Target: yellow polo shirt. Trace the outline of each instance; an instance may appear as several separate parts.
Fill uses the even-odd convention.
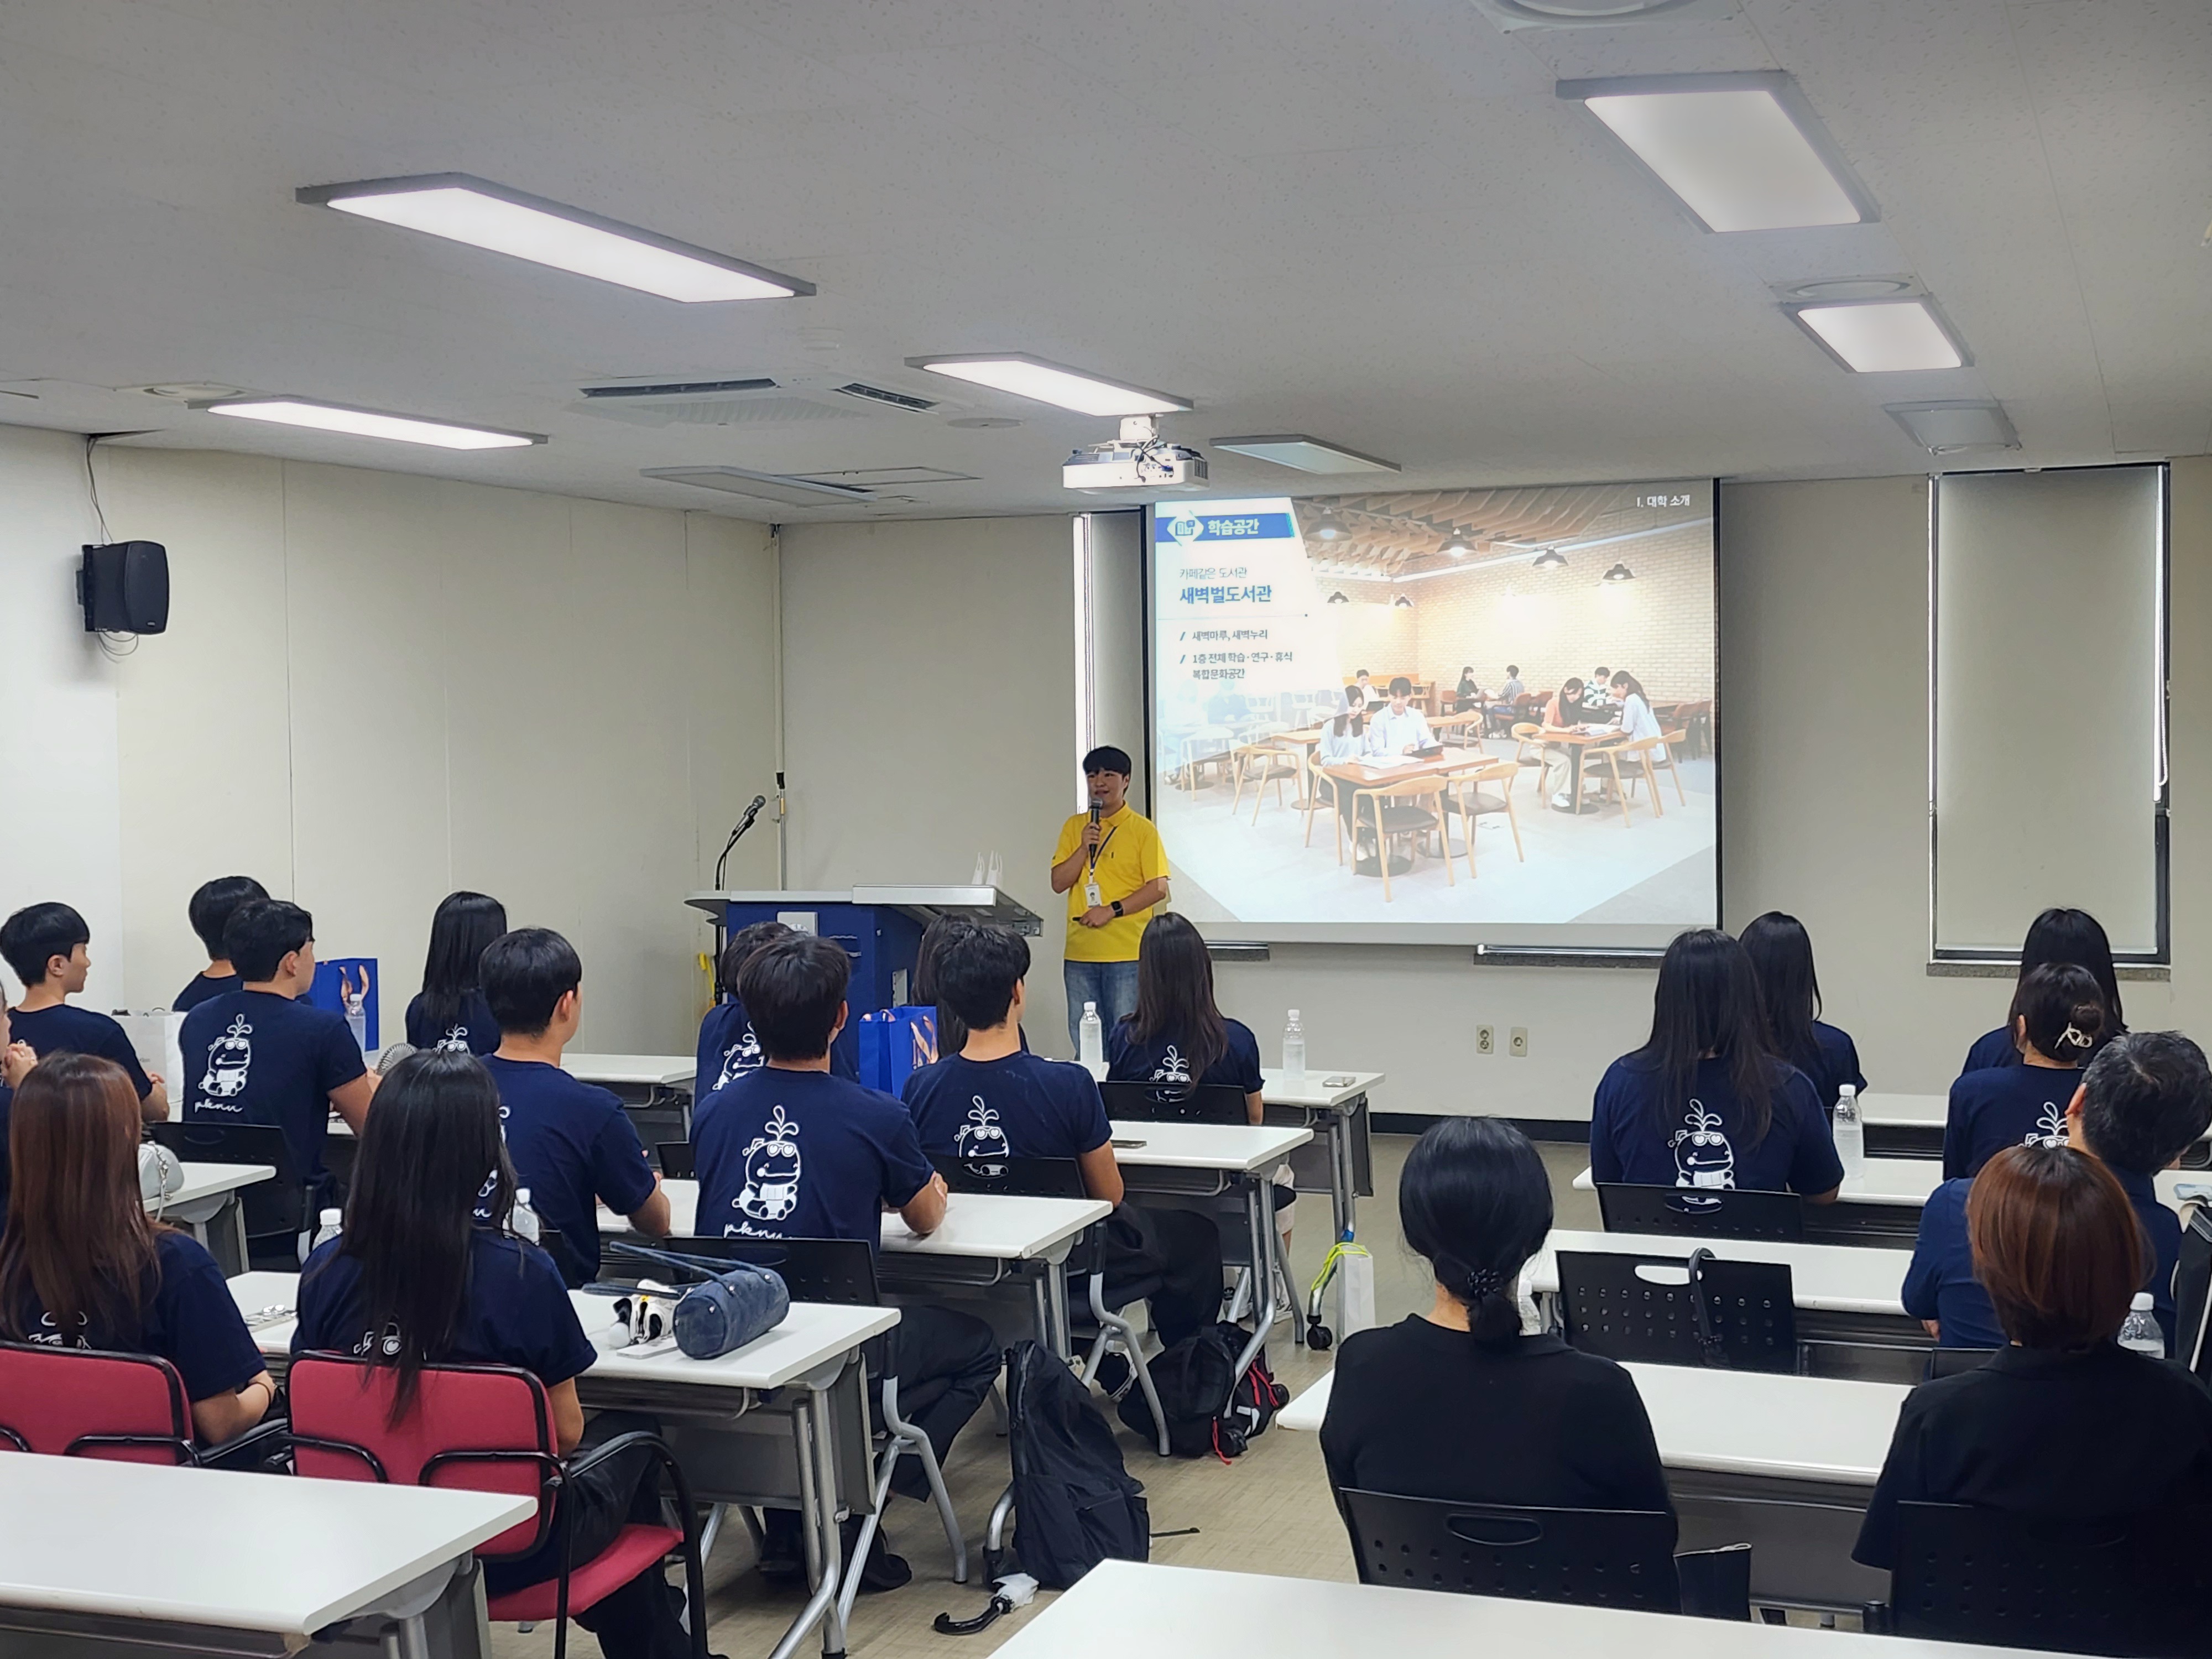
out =
[[[1163,843],[1153,823],[1126,806],[1102,821],[1102,840],[1095,872],[1103,903],[1124,899],[1149,881],[1170,874]],[[1079,920],[1088,908],[1085,889],[1091,876],[1087,868],[1067,891],[1066,959],[1088,962],[1134,961],[1150,910],[1129,914],[1097,929],[1083,927]],[[1088,811],[1070,816],[1063,824],[1051,862],[1056,866],[1069,857],[1081,843]]]

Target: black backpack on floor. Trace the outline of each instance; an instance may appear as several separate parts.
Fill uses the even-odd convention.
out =
[[[1240,1377],[1236,1366],[1249,1336],[1237,1325],[1216,1322],[1178,1342],[1150,1361],[1149,1370],[1166,1420],[1170,1448],[1176,1455],[1194,1458],[1213,1454],[1225,1461],[1240,1455],[1288,1401],[1288,1392],[1271,1376],[1262,1352]],[[1152,1411],[1140,1387],[1131,1385],[1120,1395],[1119,1413],[1123,1424],[1148,1441],[1158,1442]]]
[[[1141,1484],[1128,1475],[1111,1429],[1070,1368],[1041,1345],[1024,1340],[1008,1351],[1006,1388],[1015,1519],[1013,1549],[1021,1569],[1048,1589],[1066,1589],[1104,1558],[1143,1561],[1148,1559],[1151,1521]]]

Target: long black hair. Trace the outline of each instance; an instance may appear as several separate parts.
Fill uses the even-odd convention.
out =
[[[2029,927],[2022,947],[2020,977],[2022,981],[2037,967],[2055,963],[2070,964],[2087,969],[2098,981],[2108,1018],[2107,1035],[2126,1031],[2120,993],[2106,932],[2093,915],[2083,910],[2054,907],[2039,913]]]
[[[422,984],[422,998],[425,1016],[433,1027],[444,1030],[459,1022],[465,996],[480,988],[479,962],[486,946],[508,931],[505,909],[499,901],[479,892],[461,890],[447,895],[434,913]]]
[[[1810,935],[1796,916],[1772,910],[1754,919],[1741,932],[1740,944],[1751,963],[1758,986],[1768,1046],[1774,1054],[1811,1075],[1820,1057],[1814,1027],[1822,1005]]]
[[[1212,962],[1206,941],[1193,922],[1178,913],[1156,915],[1140,938],[1135,1012],[1128,1018],[1132,1037],[1141,1045],[1169,1041],[1176,1044],[1186,1059],[1189,1078],[1194,1085],[1202,1081],[1207,1070],[1228,1051],[1228,1033],[1215,1000]]]
[[[1668,945],[1659,970],[1651,1033],[1645,1045],[1628,1058],[1638,1068],[1657,1073],[1662,1081],[1654,1105],[1662,1128],[1671,1127],[1686,1108],[1700,1059],[1709,1054],[1724,1060],[1743,1115],[1742,1144],[1756,1146],[1770,1127],[1778,1066],[1768,1050],[1757,982],[1750,958],[1736,939],[1717,928],[1683,932]]]
[[[1540,1157],[1522,1133],[1502,1118],[1450,1117],[1429,1127],[1408,1155],[1400,1178],[1399,1203],[1402,1233],[1408,1245],[1431,1262],[1437,1284],[1467,1306],[1470,1332],[1479,1343],[1504,1343],[1521,1333],[1516,1279],[1523,1263],[1540,1248],[1554,1218],[1550,1183]]]
[[[447,1358],[455,1340],[469,1289],[470,1241],[482,1210],[492,1228],[507,1229],[514,1201],[516,1180],[501,1137],[499,1091],[488,1070],[472,1055],[463,1051],[422,1050],[408,1056],[384,1075],[361,1137],[339,1251],[361,1264],[361,1306],[366,1329],[379,1335],[369,1358],[398,1369],[393,1421],[412,1407],[422,1367]]]
[[[915,1004],[935,1006],[937,1054],[940,1059],[958,1055],[964,1048],[969,1029],[939,994],[940,965],[945,950],[956,941],[974,931],[975,924],[964,918],[942,913],[933,919],[922,933],[908,993]]]

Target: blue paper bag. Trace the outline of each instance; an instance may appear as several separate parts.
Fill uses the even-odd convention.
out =
[[[903,1006],[861,1015],[859,1030],[859,1080],[865,1086],[897,1097],[908,1075],[938,1059],[934,1007],[930,1006]]]

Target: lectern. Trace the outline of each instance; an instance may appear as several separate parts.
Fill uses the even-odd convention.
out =
[[[956,915],[1036,937],[1042,931],[1038,915],[999,889],[987,885],[872,885],[841,890],[695,892],[686,901],[719,922],[724,938],[757,921],[775,921],[834,941],[845,949],[853,962],[848,1023],[836,1046],[840,1054],[857,1069],[859,1015],[910,1002],[910,982],[923,928],[940,915]]]

